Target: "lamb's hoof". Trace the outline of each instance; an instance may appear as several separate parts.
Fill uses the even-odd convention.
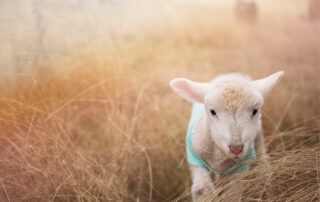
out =
[[[193,184],[192,189],[193,202],[194,201],[203,201],[200,199],[204,199],[204,197],[209,195],[209,194],[213,192],[214,188],[214,184],[213,186],[212,182],[204,182],[206,183],[201,183]]]

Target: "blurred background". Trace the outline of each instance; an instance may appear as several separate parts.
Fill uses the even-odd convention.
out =
[[[319,201],[319,126],[320,8],[319,0],[163,0],[0,0],[0,183],[0,201],[190,201],[190,178],[185,156],[185,136],[191,104],[181,99],[172,92],[168,84],[174,77],[184,77],[198,81],[207,81],[220,74],[232,72],[238,72],[250,75],[255,80],[280,70],[286,71],[284,78],[266,100],[263,119],[267,146],[272,164],[272,173],[268,172],[259,166],[239,178],[245,201],[261,200],[261,190],[268,185],[273,193],[268,201]],[[228,193],[220,195],[218,200],[228,200]]]
[[[221,42],[225,40],[231,42],[226,35],[226,29],[232,29],[227,35],[234,35],[238,38],[242,37],[248,40],[252,39],[250,34],[263,26],[270,37],[281,38],[281,28],[292,26],[290,32],[306,32],[300,28],[311,29],[315,32],[317,28],[315,21],[319,18],[319,4],[317,0],[298,0],[277,2],[260,0],[254,1],[229,0],[225,1],[217,0],[202,0],[198,1],[188,0],[156,1],[104,0],[47,0],[43,1],[37,0],[28,1],[18,0],[1,0],[1,7],[1,62],[0,66],[4,75],[15,71],[26,72],[38,65],[49,65],[53,61],[70,59],[70,54],[89,54],[91,50],[96,53],[98,49],[109,49],[120,41],[121,43],[143,40],[147,37],[161,38],[166,37],[166,41],[176,42],[175,38],[188,37],[198,37],[210,47],[210,41],[206,41],[213,31],[218,32],[220,38],[214,37],[209,38]],[[202,30],[208,37],[204,39],[201,35]],[[257,46],[255,41],[252,41],[252,47]],[[252,26],[243,25],[243,23],[251,24]],[[241,27],[237,26],[241,22]]]

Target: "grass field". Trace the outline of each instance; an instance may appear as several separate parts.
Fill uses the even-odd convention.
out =
[[[49,0],[43,1],[3,0],[0,4],[0,69],[0,201],[190,201],[190,190],[191,182],[185,154],[185,136],[191,105],[174,94],[167,83],[175,77],[185,77],[198,81],[207,81],[219,74],[233,72],[248,74],[256,79],[280,70],[286,71],[283,79],[266,100],[263,110],[263,123],[268,151],[272,165],[271,172],[258,165],[249,172],[238,177],[245,201],[261,201],[262,190],[268,185],[272,193],[268,201],[319,201],[319,134],[320,130],[319,103],[319,62],[319,23],[306,20],[306,1],[259,1],[259,18],[256,24],[249,24],[236,20],[233,13],[233,1],[211,3],[207,1],[114,1],[102,4],[98,7],[67,3],[76,1]],[[228,199],[227,192],[217,200]]]

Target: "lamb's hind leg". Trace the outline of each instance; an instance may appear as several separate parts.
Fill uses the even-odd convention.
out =
[[[204,167],[194,166],[190,165],[190,169],[192,174],[192,179],[193,183],[191,193],[192,191],[192,195],[193,201],[203,201],[205,196],[214,190],[214,185],[213,185],[209,171],[205,168]]]

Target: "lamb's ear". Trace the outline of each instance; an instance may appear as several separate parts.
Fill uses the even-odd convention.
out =
[[[271,90],[280,80],[283,75],[284,75],[284,71],[279,71],[279,72],[269,75],[269,76],[262,79],[257,80],[253,81],[253,85],[264,95],[262,96],[266,96]]]
[[[174,91],[182,97],[192,102],[204,102],[204,98],[208,91],[208,83],[204,83],[194,82],[184,78],[177,78],[170,81],[170,85]]]

